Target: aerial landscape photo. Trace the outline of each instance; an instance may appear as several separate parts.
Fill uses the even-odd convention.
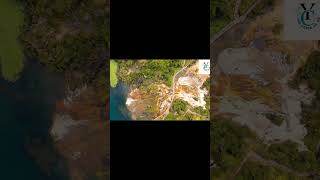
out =
[[[209,120],[210,110],[210,60],[192,60],[154,59],[152,60],[148,59],[134,60],[125,59],[121,60],[110,60],[110,120]],[[203,70],[208,72],[202,72]]]
[[[73,0],[0,0],[0,67],[0,138],[2,142],[0,159],[1,179],[26,180],[101,180],[109,179],[110,170],[109,131],[109,124],[106,111],[107,103],[109,48],[109,0],[89,0],[85,1]]]
[[[313,180],[320,179],[320,54],[319,39],[302,41],[294,40],[284,40],[284,24],[283,18],[284,0],[211,0],[210,9],[211,26],[210,53],[212,63],[211,94],[212,112],[210,132],[211,139],[210,152],[210,172],[212,180],[222,180],[226,179],[245,180],[249,179],[256,180]],[[308,23],[320,13],[310,13],[308,18],[307,12],[298,14],[298,18],[294,16],[292,22],[300,23],[305,20],[300,32],[307,33],[310,29],[320,27],[313,24],[309,28]],[[298,4],[297,8],[303,11],[304,7],[312,8],[312,4]]]

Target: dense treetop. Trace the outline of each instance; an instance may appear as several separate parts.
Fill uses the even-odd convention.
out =
[[[183,62],[182,60],[138,60],[140,61],[134,60],[118,60],[119,70],[118,74],[120,79],[124,82],[129,85],[133,85],[138,87],[144,85],[144,86],[152,83],[157,82],[164,83],[171,88],[173,75],[180,69],[182,68]]]
[[[30,57],[38,59],[40,62],[57,71],[70,72],[77,75],[78,82],[91,82],[98,79],[102,76],[106,76],[106,67],[108,55],[109,37],[109,6],[107,0],[92,0],[88,1],[76,0],[57,0],[53,1],[41,0],[19,0],[24,4],[24,8],[26,15],[25,23],[21,40],[26,50],[26,54]]]

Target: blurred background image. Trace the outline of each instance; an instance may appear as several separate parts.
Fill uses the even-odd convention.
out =
[[[210,55],[214,65],[211,80],[212,98],[211,141],[211,179],[319,179],[320,161],[320,110],[319,91],[320,84],[319,19],[319,1],[281,0],[235,0],[231,1],[219,0],[211,0],[211,34]]]

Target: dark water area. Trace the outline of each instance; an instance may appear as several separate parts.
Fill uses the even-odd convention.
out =
[[[67,169],[64,161],[53,148],[53,143],[49,134],[55,108],[55,101],[64,97],[64,92],[63,75],[50,72],[45,68],[39,64],[33,61],[28,61],[18,80],[13,83],[8,82],[0,78],[0,141],[2,142],[0,146],[0,168],[1,170],[0,179],[25,180],[54,180],[67,179]]]
[[[129,91],[128,87],[123,83],[122,82],[118,82],[117,86],[115,88],[111,88],[110,91],[110,120],[116,121],[127,120],[131,120],[131,116],[129,111],[126,106],[126,101],[127,95]]]

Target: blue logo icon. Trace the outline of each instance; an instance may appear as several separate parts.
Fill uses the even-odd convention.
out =
[[[209,62],[204,62],[203,65],[203,70],[206,71],[210,71],[210,66]]]
[[[319,21],[319,10],[315,8],[316,3],[311,3],[311,5],[306,5],[305,3],[301,3],[299,9],[298,7],[297,16],[297,20],[299,24],[303,29],[310,30],[314,28],[318,25]]]

